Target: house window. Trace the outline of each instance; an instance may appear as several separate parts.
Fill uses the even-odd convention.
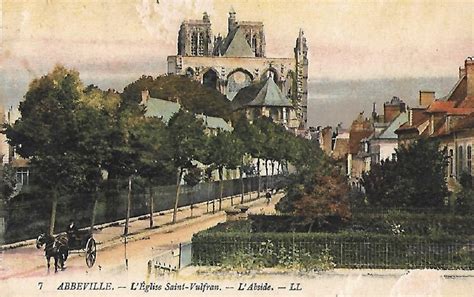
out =
[[[454,174],[453,154],[454,155],[453,149],[450,149],[449,152],[449,175],[451,178]]]
[[[463,148],[464,147],[460,146],[458,148],[458,157],[457,172],[457,176],[460,177],[461,173],[462,173],[464,168],[463,167]]]
[[[18,168],[16,172],[17,183],[21,185],[28,185],[29,183],[29,169],[27,168]]]
[[[468,174],[471,174],[472,162],[472,152],[471,145],[467,146],[467,170]]]

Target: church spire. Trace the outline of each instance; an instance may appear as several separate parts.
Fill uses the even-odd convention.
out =
[[[231,7],[229,12],[228,23],[228,33],[232,32],[237,26],[236,15],[236,13],[232,6]]]

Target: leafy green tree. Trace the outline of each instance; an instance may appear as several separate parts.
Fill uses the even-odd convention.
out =
[[[10,144],[14,146],[19,155],[30,160],[31,164],[38,172],[36,179],[51,194],[52,202],[49,233],[53,235],[58,201],[60,195],[81,182],[82,167],[77,163],[80,158],[76,148],[80,131],[75,111],[83,94],[83,86],[76,71],[68,70],[61,66],[57,66],[48,74],[32,81],[23,101],[20,105],[21,118],[15,122],[13,126],[7,126],[6,133]]]
[[[177,173],[176,176],[176,196],[172,222],[175,223],[176,219],[179,197],[181,181],[185,170],[194,167],[192,161],[201,161],[204,155],[206,139],[204,133],[204,129],[202,121],[198,120],[194,115],[181,109],[180,111],[174,114],[168,122],[169,144],[173,149],[171,158]]]
[[[189,186],[193,188],[198,184],[199,184],[203,177],[203,170],[196,165],[197,166],[188,169],[183,179],[185,183]],[[191,206],[190,204],[191,212],[191,218],[193,215],[194,203],[194,199],[192,196],[191,201]]]
[[[219,130],[216,135],[209,136],[208,153],[206,160],[206,164],[213,164],[216,169],[218,170],[220,183],[219,206],[220,211],[222,207],[223,185],[224,175],[223,177],[224,169],[235,169],[242,164],[243,149],[241,142],[233,133],[225,131]]]
[[[4,200],[8,200],[14,192],[16,186],[17,180],[14,168],[7,164],[6,165],[0,164],[0,200]]]
[[[322,225],[328,218],[346,219],[350,216],[349,199],[349,188],[345,177],[342,171],[335,162],[325,155],[320,148],[310,141],[305,138],[294,137],[287,140],[288,151],[292,152],[285,157],[295,166],[296,171],[289,176],[286,195],[277,203],[276,209],[282,212],[291,213],[305,218],[305,222],[309,224],[309,232],[311,231],[314,224]]]
[[[472,177],[469,173],[465,172],[461,174],[460,179],[461,189],[456,195],[455,207],[455,211],[460,214],[465,215],[469,214],[474,212],[474,191],[473,186]]]
[[[165,125],[159,118],[142,118],[131,133],[131,146],[136,151],[138,156],[137,165],[137,174],[141,177],[145,179],[148,188],[149,200],[149,227],[153,228],[154,198],[153,186],[160,185],[165,185],[173,183],[175,173],[173,164],[171,158],[171,148],[169,144],[169,136]]]
[[[258,175],[258,197],[260,197],[261,186],[260,165],[260,160],[262,157],[263,146],[266,139],[265,136],[259,128],[255,125],[248,122],[246,118],[240,117],[235,121],[233,134],[240,140],[243,145],[243,152],[257,159],[257,166],[256,171]]]
[[[443,207],[448,193],[445,177],[446,159],[444,152],[439,149],[439,143],[435,141],[422,139],[408,146],[403,146],[396,151],[396,160],[388,160],[383,162],[379,165],[374,166],[371,171],[365,174],[362,179],[362,184],[366,190],[368,203],[373,206],[394,207],[413,207],[417,208],[426,207]]]
[[[212,116],[222,117],[229,120],[232,111],[230,101],[217,90],[203,86],[199,82],[185,76],[173,75],[163,75],[155,78],[148,76],[143,76],[136,81],[126,86],[122,95],[124,101],[133,105],[141,102],[141,91],[146,90],[150,92],[151,97],[182,103],[183,108],[197,114],[201,113]]]

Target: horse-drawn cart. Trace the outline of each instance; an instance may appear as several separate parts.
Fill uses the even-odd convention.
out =
[[[68,243],[69,253],[75,253],[79,254],[85,251],[85,257],[86,263],[89,268],[93,267],[96,260],[96,254],[97,252],[96,247],[96,243],[90,230],[76,230],[73,232],[67,232],[68,239]]]

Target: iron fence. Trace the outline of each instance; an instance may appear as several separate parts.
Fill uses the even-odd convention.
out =
[[[224,259],[235,253],[241,252],[250,257],[266,257],[266,262],[277,266],[282,255],[296,259],[304,254],[308,254],[312,257],[320,257],[326,251],[331,257],[337,268],[370,268],[393,269],[420,269],[424,268],[439,269],[460,269],[469,270],[474,269],[474,243],[437,243],[424,241],[405,243],[374,242],[368,241],[350,242],[331,241],[318,242],[258,241],[206,242],[193,242],[193,265],[221,265]]]
[[[48,193],[36,193],[34,197],[13,199],[6,207],[5,230],[4,236],[6,243],[32,238],[48,229],[49,215],[51,211],[51,202],[48,197]],[[60,196],[57,207],[56,230],[65,230],[70,220],[74,220],[79,228],[86,227],[90,225],[94,199],[94,194],[88,193],[73,193]],[[95,225],[125,219],[127,206],[127,189],[116,181],[117,186],[107,188],[100,193],[95,218]],[[214,202],[214,208],[218,209],[218,198],[220,194],[220,181],[198,183],[194,188],[187,185],[181,185],[178,207],[184,207],[208,201],[209,212],[213,209],[210,203]],[[253,192],[258,190],[258,176],[243,178],[243,189],[241,179],[223,180],[223,197],[233,196],[233,201],[237,204],[241,202],[242,188],[245,193]],[[131,217],[141,216],[149,213],[150,205],[150,188],[142,186],[137,182],[132,185]],[[154,211],[159,212],[173,208],[176,196],[176,185],[152,187]],[[260,181],[262,190],[266,187],[272,187],[278,180],[278,176],[262,176]],[[246,196],[244,202],[251,198]]]

